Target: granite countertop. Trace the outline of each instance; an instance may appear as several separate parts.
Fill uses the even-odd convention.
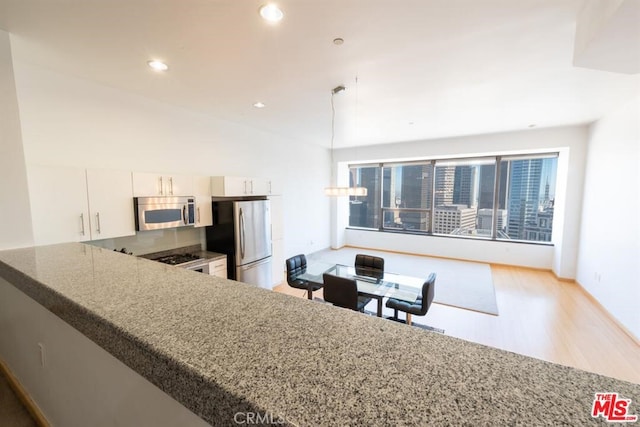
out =
[[[206,250],[203,250],[195,252],[195,254],[207,260],[214,261],[214,260],[218,260],[223,258],[226,259],[227,255],[219,253],[207,251]]]
[[[603,420],[590,417],[595,392],[615,392],[632,401],[630,414],[640,414],[640,385],[581,371],[319,303],[189,271],[79,243],[0,251],[0,275],[212,425],[230,425],[237,411],[263,411],[294,426],[370,425],[559,425],[605,424]]]

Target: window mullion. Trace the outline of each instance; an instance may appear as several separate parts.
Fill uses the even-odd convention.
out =
[[[379,215],[378,230],[383,232],[384,226],[384,213],[383,206],[384,184],[384,164],[379,162],[379,207]]]
[[[436,185],[436,160],[432,160],[431,163],[431,208],[429,226],[428,233],[432,235],[435,225],[435,213],[436,205],[435,207]]]
[[[496,241],[497,235],[497,228],[498,218],[500,187],[501,165],[501,156],[497,156],[495,159],[496,163],[495,167],[494,184],[494,189],[493,212],[492,218],[491,239]]]

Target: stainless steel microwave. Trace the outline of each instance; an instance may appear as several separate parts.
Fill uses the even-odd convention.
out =
[[[136,230],[140,231],[182,227],[195,225],[195,201],[194,197],[135,197],[134,203]]]

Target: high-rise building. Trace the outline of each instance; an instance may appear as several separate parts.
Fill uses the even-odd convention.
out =
[[[537,216],[540,200],[541,178],[542,165],[543,159],[510,160],[510,169],[508,203],[508,217],[507,234],[512,239],[516,239],[523,240],[527,239],[526,226],[536,226],[537,222]]]
[[[429,164],[421,165],[406,165],[402,166],[402,177],[400,186],[401,190],[400,195],[400,208],[429,209],[431,202],[431,176],[432,166]],[[429,217],[420,212],[400,212],[398,218],[404,229],[409,229],[427,231],[428,225]]]
[[[477,216],[477,230],[483,230],[484,234],[492,235],[491,234],[493,215],[493,209],[479,209]],[[506,228],[507,220],[507,211],[503,209],[498,209],[496,221],[497,221],[497,231],[500,233],[504,233]]]
[[[477,206],[477,184],[476,180],[477,176],[476,172],[478,167],[474,166],[456,166],[454,174],[453,197],[453,204],[465,205],[468,207]]]
[[[478,209],[493,208],[494,200],[494,195],[495,175],[496,169],[495,165],[491,164],[489,165],[481,165],[479,168],[479,180]],[[502,162],[501,166],[499,184],[498,209],[506,209],[505,198],[506,200],[508,169],[508,162]]]
[[[463,229],[471,231],[475,230],[476,214],[476,208],[470,208],[464,205],[454,205],[450,204],[437,206],[434,213],[434,228],[433,232],[439,234],[449,234],[458,229]]]
[[[360,168],[354,168],[350,170],[350,186],[360,185],[367,188],[367,196],[350,196],[350,208],[349,225],[355,227],[378,228],[380,211],[376,206],[380,206],[380,194],[379,190],[380,182],[380,167],[362,167]]]
[[[537,241],[551,241],[552,231],[552,225],[554,208],[552,202],[536,214],[536,224],[528,224],[525,228],[525,235],[528,240]]]
[[[453,203],[453,198],[455,174],[455,166],[436,166],[435,181],[435,198],[434,196],[435,207],[442,205],[449,205]]]

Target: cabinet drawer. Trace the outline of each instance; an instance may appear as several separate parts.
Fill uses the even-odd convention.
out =
[[[226,258],[222,258],[222,259],[215,260],[210,263],[210,266],[213,270],[224,269],[226,270],[227,261]]]
[[[214,270],[212,274],[214,276],[222,278],[227,279],[227,274],[226,267],[225,269],[217,270],[219,269]]]

